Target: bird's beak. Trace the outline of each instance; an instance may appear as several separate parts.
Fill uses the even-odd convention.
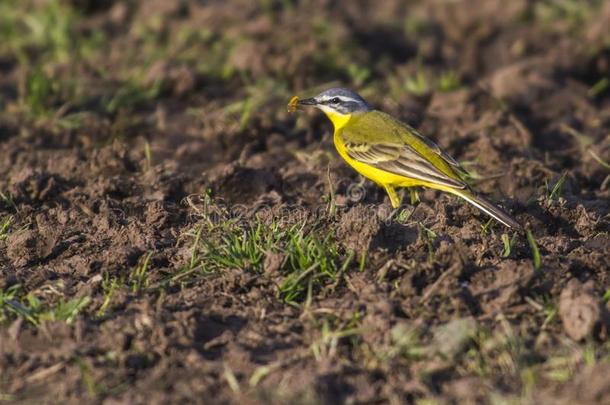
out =
[[[306,99],[302,99],[298,100],[297,105],[303,105],[310,106],[314,106],[318,104],[315,98],[308,98]]]

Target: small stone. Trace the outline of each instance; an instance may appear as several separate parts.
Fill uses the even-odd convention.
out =
[[[434,351],[449,359],[453,359],[463,351],[464,351],[476,332],[477,322],[472,318],[464,318],[460,319],[455,319],[445,324],[438,326],[434,332],[433,345]]]

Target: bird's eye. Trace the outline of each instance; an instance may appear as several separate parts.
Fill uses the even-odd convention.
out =
[[[340,99],[337,97],[335,97],[330,100],[330,101],[332,104],[336,104],[340,103]]]

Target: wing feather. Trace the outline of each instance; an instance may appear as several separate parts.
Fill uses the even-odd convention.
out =
[[[417,130],[409,126],[408,125],[409,130],[429,147],[437,154],[443,158],[446,162],[456,167],[461,169],[460,164],[454,159],[440,148],[436,143],[420,134]]]
[[[339,134],[349,156],[353,159],[394,174],[459,189],[468,188],[461,176],[463,172],[458,162],[445,153],[431,140],[425,137],[409,125],[405,124],[382,112],[374,110],[353,117],[350,125],[346,125]]]
[[[351,158],[357,161],[368,164],[379,169],[395,174],[428,182],[461,189],[466,188],[466,184],[461,180],[452,178],[441,171],[407,144],[389,143],[362,143],[358,144],[345,142],[346,151]]]

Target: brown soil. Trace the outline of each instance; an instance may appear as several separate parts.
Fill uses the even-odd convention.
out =
[[[542,403],[610,402],[607,293],[610,289],[610,169],[610,91],[590,91],[610,69],[607,3],[575,25],[563,14],[553,21],[537,20],[539,2],[483,0],[468,2],[429,1],[406,7],[400,2],[269,2],[269,11],[248,2],[115,2],[106,8],[87,1],[69,1],[81,14],[75,36],[102,30],[108,39],[108,53],[94,65],[54,62],[53,77],[79,76],[87,84],[88,100],[71,106],[60,91],[46,105],[65,114],[89,113],[76,129],[58,125],[55,118],[35,119],[20,109],[20,80],[29,71],[14,58],[0,54],[0,192],[0,220],[11,217],[7,234],[0,238],[0,291],[19,284],[22,304],[30,293],[46,306],[88,296],[88,304],[71,322],[46,320],[35,323],[10,311],[0,329],[0,401],[27,403],[107,402],[112,403],[407,403],[425,399],[442,403],[485,403],[503,398]],[[287,97],[335,80],[362,91],[374,105],[417,126],[456,158],[486,177],[475,187],[501,203],[531,230],[542,260],[537,269],[526,235],[517,235],[508,257],[502,257],[504,227],[491,223],[477,210],[449,196],[431,191],[420,192],[421,202],[411,207],[405,194],[404,214],[392,213],[383,191],[359,179],[335,154],[329,136],[331,126],[320,113],[285,114]],[[301,223],[324,238],[329,231],[338,245],[338,260],[354,257],[337,279],[321,282],[308,302],[303,291],[294,306],[284,302],[278,288],[285,276],[283,252],[266,252],[259,272],[230,267],[172,278],[191,261],[194,239],[187,234],[210,220],[218,222],[237,217],[245,224],[280,219],[290,224]],[[227,64],[240,73],[222,78],[179,58],[184,47],[147,68],[146,84],[163,83],[157,95],[120,108],[103,110],[99,101],[126,85],[113,72],[143,63],[145,48],[136,32],[144,26],[169,43],[185,27],[202,27],[234,44]],[[421,67],[434,78],[451,69],[460,79],[460,87],[448,92],[432,89],[416,95],[394,89],[393,79],[404,81]],[[118,288],[103,312],[108,279],[130,282],[129,276],[149,258],[144,289]],[[247,121],[224,107],[247,99],[257,101]],[[344,69],[350,61],[369,70],[363,84]],[[329,210],[330,178],[336,211]],[[314,35],[322,20],[327,32]],[[551,192],[563,174],[563,187]],[[276,89],[274,81],[286,84],[288,89]]]

